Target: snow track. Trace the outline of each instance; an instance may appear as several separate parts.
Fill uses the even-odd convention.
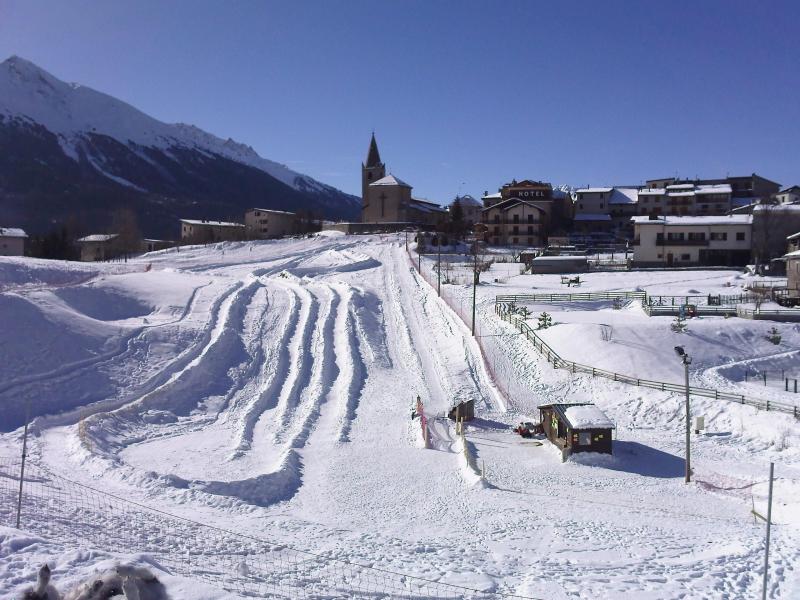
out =
[[[696,485],[682,484],[682,404],[673,396],[555,371],[514,330],[495,318],[489,292],[479,287],[478,319],[487,355],[508,359],[491,367],[520,393],[508,405],[491,382],[479,345],[459,318],[412,267],[399,236],[321,236],[311,239],[220,244],[154,253],[140,260],[154,266],[148,273],[99,273],[60,297],[47,287],[15,288],[0,299],[31,322],[61,323],[56,333],[76,348],[55,368],[28,348],[32,370],[2,384],[0,402],[18,397],[30,400],[36,418],[30,453],[54,473],[212,525],[220,525],[329,555],[415,574],[434,580],[546,598],[748,598],[756,593],[764,530],[750,516],[751,503],[764,510],[764,454],[781,461],[776,514],[773,597],[793,598],[800,550],[796,497],[800,490],[800,458],[792,447],[780,452],[759,430],[739,435],[736,423],[757,424],[760,417],[709,401],[694,404],[719,430],[693,438]],[[552,446],[513,436],[510,425],[535,418],[537,404],[590,399],[603,407],[617,423],[614,458],[562,460]],[[478,417],[465,430],[472,467],[463,459],[461,439],[444,413],[457,402],[474,400]],[[429,417],[430,450],[423,450],[419,419],[410,419],[418,395]],[[0,449],[16,448],[18,430],[0,436]],[[96,305],[114,294],[127,298],[114,308]],[[487,484],[480,483],[473,466],[486,464]],[[163,552],[185,553],[185,544],[176,542]],[[42,330],[29,335],[47,348]],[[792,358],[794,351],[769,358],[775,362]],[[687,275],[683,285],[697,284],[701,276]],[[19,416],[5,422],[6,431],[17,427]],[[724,378],[712,369],[702,376]]]

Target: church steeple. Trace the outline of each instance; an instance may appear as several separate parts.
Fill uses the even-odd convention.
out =
[[[368,168],[379,166],[381,162],[379,153],[374,133],[373,131],[372,135],[369,149],[367,159],[365,166]]]
[[[374,133],[373,131],[366,162],[362,164],[362,213],[370,203],[370,192],[369,185],[385,177],[386,173],[385,165],[381,161]]]

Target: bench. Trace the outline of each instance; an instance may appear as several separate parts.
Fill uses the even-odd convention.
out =
[[[577,287],[581,285],[581,280],[579,275],[573,278],[569,276],[563,275],[561,277],[561,284],[569,287],[573,286],[573,285]]]

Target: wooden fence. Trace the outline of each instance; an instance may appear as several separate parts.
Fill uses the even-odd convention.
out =
[[[648,380],[630,376],[585,365],[564,359],[537,334],[524,319],[508,309],[506,304],[498,302],[495,305],[495,312],[502,319],[511,324],[525,336],[539,353],[543,355],[552,366],[557,369],[566,369],[573,373],[580,373],[613,380],[621,383],[654,389],[666,392],[685,393],[685,385]],[[710,389],[690,386],[689,390],[691,395],[735,402],[740,404],[752,406],[758,409],[771,410],[793,414],[795,418],[800,418],[800,409],[796,406],[790,404]]]

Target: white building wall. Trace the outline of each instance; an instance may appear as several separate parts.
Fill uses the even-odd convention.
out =
[[[24,255],[25,238],[19,237],[8,237],[2,236],[0,239],[0,256],[20,256]]]

